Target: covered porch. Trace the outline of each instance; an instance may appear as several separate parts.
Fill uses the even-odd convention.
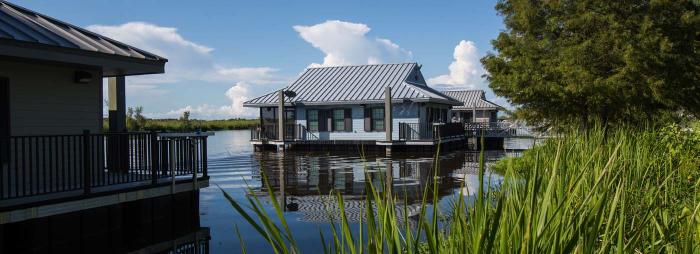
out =
[[[128,76],[164,73],[167,59],[154,54],[4,1],[0,2],[0,34],[4,34],[0,42],[0,224],[15,221],[12,211],[32,212],[23,209],[102,197],[114,197],[135,191],[151,191],[163,186],[171,186],[174,194],[179,183],[186,181],[196,190],[202,187],[198,182],[206,184],[207,174],[207,133],[160,133],[126,132],[126,86]],[[109,127],[103,131],[104,115],[109,118]],[[79,208],[88,205],[83,201],[74,206]]]

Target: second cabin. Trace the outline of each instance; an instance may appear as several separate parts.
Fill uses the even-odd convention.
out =
[[[273,147],[278,149],[291,148],[321,149],[356,148],[363,146],[368,149],[375,148],[382,148],[389,152],[393,149],[398,150],[432,150],[438,144],[456,146],[464,144],[464,127],[462,123],[451,123],[452,108],[463,103],[427,86],[418,64],[414,63],[309,68],[287,87],[245,102],[243,106],[259,108],[260,124],[251,130],[251,142],[258,149]]]

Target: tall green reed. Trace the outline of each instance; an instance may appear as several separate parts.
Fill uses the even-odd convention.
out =
[[[327,236],[320,235],[324,253],[608,253],[700,253],[700,196],[698,190],[700,171],[700,150],[686,149],[668,149],[677,145],[663,138],[669,134],[653,129],[644,130],[622,129],[611,131],[596,129],[585,133],[574,131],[549,140],[518,158],[503,160],[494,166],[503,176],[503,182],[496,188],[490,188],[483,160],[483,150],[480,155],[479,184],[476,193],[462,193],[466,188],[460,188],[459,198],[445,211],[438,210],[436,205],[429,205],[428,196],[434,202],[438,201],[437,192],[439,161],[439,150],[435,157],[434,178],[424,190],[417,223],[410,228],[404,205],[391,191],[391,186],[376,186],[367,180],[364,219],[357,224],[358,234],[353,235],[345,213],[343,198],[339,193],[331,193],[338,205],[338,211],[328,211],[341,214],[339,223],[330,222],[332,235],[326,243]],[[276,213],[272,215],[264,213],[264,204],[255,196],[249,196],[245,207],[224,192],[231,204],[270,245],[274,253],[299,253],[299,248],[278,204],[271,202]],[[269,199],[276,200],[274,191],[268,187]],[[396,213],[395,206],[404,206],[404,213]],[[462,195],[475,197],[468,203]],[[380,185],[387,185],[383,178]]]

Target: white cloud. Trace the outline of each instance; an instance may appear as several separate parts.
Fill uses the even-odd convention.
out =
[[[87,29],[158,55],[167,58],[166,70],[164,74],[127,77],[127,91],[131,94],[136,94],[152,96],[167,94],[169,89],[164,85],[186,81],[200,81],[214,83],[235,83],[224,95],[231,101],[231,105],[217,106],[206,104],[195,106],[190,105],[163,113],[151,113],[149,117],[179,117],[183,111],[190,111],[195,118],[219,118],[248,117],[252,116],[248,110],[241,107],[242,102],[241,98],[249,98],[252,92],[247,84],[258,85],[280,85],[286,83],[288,79],[279,75],[277,69],[269,67],[227,67],[216,62],[213,57],[213,48],[188,40],[178,33],[178,29],[171,27],[165,27],[143,22],[131,22],[113,26],[105,25],[90,25]],[[140,102],[131,102],[136,104]]]
[[[147,117],[164,118],[176,118],[182,115],[186,111],[190,111],[192,118],[207,119],[243,118],[252,118],[256,117],[256,111],[251,108],[247,108],[243,107],[243,103],[251,98],[250,95],[251,94],[249,85],[242,83],[237,83],[226,91],[225,94],[230,101],[230,105],[218,106],[204,104],[197,106],[188,105],[181,108],[163,113],[148,114]]]
[[[483,76],[486,72],[480,62],[480,58],[475,43],[471,41],[463,40],[454,48],[453,61],[449,66],[449,73],[431,78],[427,80],[428,85],[440,90],[454,90],[458,89],[483,90],[486,92],[486,97],[493,102],[507,108],[512,108],[505,98],[497,97],[490,88],[487,81]]]
[[[484,89],[488,90],[486,83],[482,76],[485,72],[480,63],[475,42],[462,40],[455,48],[453,55],[454,60],[449,66],[449,74],[441,75],[428,79],[428,83],[437,88],[444,89],[455,89],[459,88],[472,89]]]
[[[140,22],[131,22],[115,26],[99,25],[93,25],[86,27],[90,30],[95,32],[158,55],[166,58],[169,60],[166,66],[166,73],[158,75],[148,75],[130,78],[131,81],[138,84],[158,84],[171,83],[183,80],[195,80],[209,76],[204,74],[212,71],[213,61],[211,56],[212,48],[187,40],[178,33],[176,28],[168,27],[163,27],[148,23]]]
[[[325,56],[322,64],[314,63],[310,66],[329,66],[399,62],[404,62],[412,59],[412,53],[402,48],[388,39],[367,37],[367,33],[371,30],[366,24],[346,22],[337,20],[333,20],[310,26],[293,26],[294,30],[298,32],[302,39],[306,41],[323,52]]]
[[[231,101],[231,105],[221,107],[221,110],[231,115],[250,117],[255,116],[256,110],[249,108],[244,108],[243,105],[244,102],[250,100],[250,89],[248,85],[244,83],[238,83],[227,90],[225,94],[229,99]]]

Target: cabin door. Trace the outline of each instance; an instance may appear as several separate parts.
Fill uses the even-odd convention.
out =
[[[0,170],[6,164],[9,157],[9,143],[10,129],[10,105],[9,82],[8,78],[0,77]]]
[[[285,129],[284,134],[285,132],[285,140],[291,140],[295,138],[296,117],[296,113],[295,108],[285,108],[285,119],[284,123]]]

